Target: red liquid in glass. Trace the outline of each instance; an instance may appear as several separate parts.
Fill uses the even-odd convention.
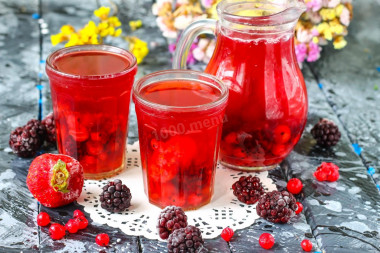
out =
[[[111,176],[124,167],[124,160],[130,97],[130,91],[133,84],[136,67],[128,72],[120,73],[132,66],[127,57],[103,51],[81,51],[65,54],[52,62],[53,67],[60,72],[77,76],[78,78],[62,75],[47,68],[51,86],[51,91],[56,124],[58,149],[60,153],[69,155],[79,160],[83,167],[86,178],[101,178]]]
[[[293,36],[285,35],[280,38],[265,38],[263,34],[252,35],[228,31],[218,33],[216,47],[214,54],[207,67],[206,72],[214,75],[225,82],[229,89],[229,101],[226,110],[226,121],[223,126],[220,159],[223,163],[237,169],[246,169],[243,167],[259,167],[275,165],[282,161],[290,152],[299,139],[305,126],[307,114],[307,95],[304,80],[295,58]]]
[[[136,112],[138,118],[141,155],[145,189],[151,203],[163,208],[169,205],[180,206],[186,210],[195,209],[210,202],[213,192],[214,178],[219,148],[219,143],[223,119],[225,104],[204,110],[190,111],[180,108],[176,111],[169,111],[144,105],[135,98]],[[186,107],[204,105],[216,101],[221,96],[221,92],[216,88],[198,82],[182,81],[165,81],[146,86],[140,91],[140,95],[144,100],[167,106]]]

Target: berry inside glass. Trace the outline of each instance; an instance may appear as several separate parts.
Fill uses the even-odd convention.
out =
[[[210,202],[213,193],[215,172],[223,120],[229,90],[219,80],[212,76],[198,72],[182,70],[169,70],[154,73],[146,76],[139,80],[134,87],[133,94],[138,122],[141,158],[144,180],[145,191],[151,203],[162,208],[171,205],[179,206],[186,210],[196,209]]]
[[[73,157],[79,160],[83,167],[85,178],[98,179],[113,176],[124,168],[125,152],[125,147],[127,135],[130,95],[135,75],[137,71],[136,59],[132,54],[125,50],[110,46],[100,45],[86,45],[66,48],[55,51],[47,59],[46,70],[49,77],[54,114],[57,132],[57,142],[59,152]]]

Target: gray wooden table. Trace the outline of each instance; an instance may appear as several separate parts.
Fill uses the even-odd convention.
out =
[[[306,65],[303,70],[309,94],[309,114],[306,129],[300,141],[288,158],[277,168],[268,173],[279,189],[284,189],[288,178],[299,177],[305,186],[300,198],[305,208],[303,213],[289,224],[279,225],[260,219],[248,228],[237,231],[232,241],[228,244],[219,237],[204,243],[209,252],[301,252],[300,242],[307,237],[314,243],[314,251],[339,252],[380,252],[380,197],[379,190],[380,156],[380,91],[376,88],[380,83],[380,0],[354,1],[354,20],[349,30],[348,45],[343,51],[335,51],[328,47],[324,49],[321,60],[317,64]],[[117,229],[99,225],[92,221],[87,229],[60,241],[52,241],[47,234],[47,228],[38,228],[35,219],[39,211],[48,212],[56,221],[64,223],[70,218],[72,211],[82,207],[76,204],[56,209],[50,209],[39,206],[26,188],[25,181],[28,167],[32,159],[17,158],[8,149],[9,132],[17,126],[25,124],[27,119],[36,118],[38,114],[39,91],[35,86],[42,84],[43,116],[51,111],[50,94],[42,60],[53,50],[48,30],[54,35],[62,25],[69,23],[79,27],[84,25],[97,7],[97,1],[55,0],[24,0],[14,1],[0,0],[0,204],[0,252],[56,251],[61,252],[166,252],[166,243],[126,235]],[[144,28],[133,33],[155,46],[139,69],[138,77],[154,71],[170,68],[170,57],[165,39],[161,36],[154,22],[155,17],[151,13],[151,1],[114,0],[118,7],[120,18],[125,25],[131,18],[143,20]],[[320,117],[328,117],[337,123],[342,133],[341,141],[334,149],[326,150],[317,147],[309,132]],[[329,184],[319,183],[312,179],[312,172],[323,161],[335,162],[340,167],[341,177],[338,182]],[[273,234],[276,239],[275,247],[269,251],[262,250],[258,243],[258,237],[265,231]],[[100,248],[94,242],[95,235],[101,232],[109,233],[113,244],[107,248]],[[136,116],[131,108],[129,142],[137,140]],[[121,39],[111,43],[127,47]],[[376,174],[368,173],[368,168],[374,168]],[[36,19],[35,13],[39,14],[41,19]]]

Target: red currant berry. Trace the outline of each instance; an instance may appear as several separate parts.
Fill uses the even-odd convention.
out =
[[[233,236],[234,235],[234,231],[229,227],[225,227],[227,228],[224,228],[221,234],[221,237],[227,242],[229,242]]]
[[[302,203],[298,202],[296,202],[297,208],[295,212],[297,214],[301,213],[303,211],[303,207]]]
[[[104,233],[100,233],[102,234],[98,234],[95,239],[96,243],[100,246],[106,246],[110,243],[109,242],[110,239],[108,235]]]
[[[299,194],[302,190],[303,186],[302,181],[297,178],[293,178],[289,180],[287,184],[287,188],[290,193],[295,194]]]
[[[271,249],[273,246],[275,242],[275,240],[273,236],[271,234],[267,233],[263,233],[259,238],[259,243],[262,248],[267,249]]]
[[[301,242],[301,246],[304,251],[309,252],[311,251],[313,246],[311,242],[308,240],[306,239]]]
[[[88,221],[83,215],[82,217],[78,217],[74,219],[79,223],[79,228],[80,230],[85,229],[88,225]]]
[[[58,240],[62,239],[65,235],[65,227],[59,224],[55,223],[54,223],[50,226],[49,231],[49,233],[50,237],[54,240]]]
[[[45,212],[40,212],[37,217],[37,222],[38,226],[47,226],[50,222],[50,216]]]
[[[79,224],[78,220],[74,219],[70,219],[66,224],[65,226],[66,230],[70,233],[77,233],[79,229]]]
[[[73,214],[73,218],[84,217],[85,217],[85,216],[82,211],[78,210],[75,210]]]

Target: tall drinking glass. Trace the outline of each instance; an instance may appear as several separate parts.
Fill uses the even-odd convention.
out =
[[[186,210],[198,208],[210,202],[213,193],[215,172],[217,161],[225,108],[227,103],[228,91],[227,87],[215,77],[199,72],[183,70],[169,70],[150,74],[139,80],[135,85],[133,91],[133,97],[136,107],[140,144],[140,148],[145,190],[151,203],[163,208],[169,205],[179,206]]]
[[[129,52],[120,48],[103,45],[84,45],[60,49],[49,55],[47,59],[46,72],[49,77],[54,114],[56,124],[58,149],[60,153],[69,155],[79,160],[83,167],[85,178],[98,179],[113,176],[125,167],[125,149],[127,134],[129,109],[131,90],[137,70],[136,58]]]

